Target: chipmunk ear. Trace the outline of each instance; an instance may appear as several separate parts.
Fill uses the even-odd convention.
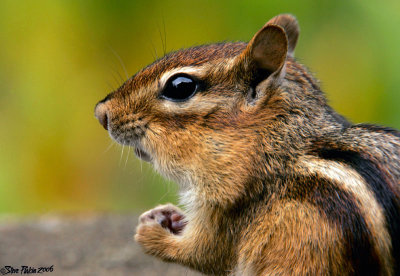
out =
[[[264,25],[262,29],[257,32],[239,57],[237,70],[244,80],[251,85],[250,98],[253,99],[260,98],[265,91],[267,86],[279,84],[285,73],[285,64],[287,56],[292,56],[297,42],[299,31],[298,25],[296,19],[290,15],[283,14],[273,18]]]
[[[288,53],[289,57],[294,55],[294,51],[297,43],[300,31],[299,26],[297,20],[293,15],[287,14],[283,14],[276,16],[267,22],[266,25],[276,25],[281,26],[284,30],[286,34],[288,41]]]
[[[256,33],[243,52],[238,57],[238,61],[237,66],[234,67],[237,74],[236,76],[249,85],[248,98],[250,102],[261,97],[266,92],[266,87],[279,84],[285,72],[284,64],[285,64],[288,48],[288,41],[284,29],[278,25],[266,24],[263,28]]]
[[[285,62],[288,49],[288,42],[283,28],[277,25],[270,24],[266,24],[261,30],[257,32],[250,42],[249,42],[245,51],[247,56],[248,60],[250,66],[254,66],[256,68],[249,68],[252,69],[261,70],[271,74],[281,70]]]
[[[282,14],[274,17],[265,24],[261,30],[257,32],[249,43],[245,51],[249,58],[253,60],[257,66],[261,69],[270,71],[272,73],[282,68],[287,56],[293,56],[299,35],[299,26],[295,17],[289,14]]]

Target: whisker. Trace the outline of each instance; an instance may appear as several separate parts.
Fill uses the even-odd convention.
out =
[[[116,143],[114,140],[111,140],[110,145],[106,148],[108,149],[104,150],[103,154],[104,154],[110,150]]]
[[[110,90],[110,91],[114,91],[114,88],[109,81],[106,81],[107,84]]]
[[[123,144],[122,146],[121,153],[119,163],[119,167],[121,165],[121,161],[123,156],[125,146]]]
[[[156,59],[156,57],[154,53],[154,45],[151,40],[150,38],[150,41],[151,47],[148,47],[150,53],[153,59],[154,62]]]
[[[119,71],[118,69],[116,72],[120,79],[123,84],[125,81],[125,80]]]
[[[111,74],[113,78],[116,83],[116,86],[119,87],[121,83],[121,81],[117,79],[119,78],[117,77],[115,69],[114,68],[112,73],[113,74]]]
[[[138,151],[139,156],[140,160],[139,158],[141,175],[143,172],[143,168],[142,165],[143,167],[142,161],[143,163],[142,158],[141,154],[142,155],[141,151]]]
[[[131,150],[131,148],[128,144],[128,149],[127,156],[125,160],[124,170],[125,168],[126,170],[126,168],[128,161]]]
[[[127,80],[129,77],[128,73],[126,69],[126,67],[123,61],[116,51],[110,46],[109,47],[110,49],[119,61],[121,66],[123,69],[125,73],[126,77]]]
[[[167,41],[166,28],[165,19],[163,15],[162,17],[163,24],[164,36],[164,56],[166,55],[167,47]]]
[[[161,204],[161,201],[170,193],[169,188],[165,194],[164,192],[164,194],[157,202],[157,204]]]
[[[158,23],[157,26],[160,37],[162,45],[162,48],[165,56],[165,48],[163,36],[161,32],[161,29],[158,25]]]
[[[125,82],[125,80],[121,74],[117,67],[119,66],[116,63],[112,68],[114,76],[117,80],[118,85],[119,87],[121,83]]]
[[[158,53],[156,48],[154,44],[150,38],[150,42],[152,46],[152,48],[154,52],[156,58],[155,59],[155,60],[159,59]]]

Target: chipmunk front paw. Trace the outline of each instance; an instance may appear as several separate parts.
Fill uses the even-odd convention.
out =
[[[166,259],[168,259],[169,251],[171,251],[174,243],[174,237],[182,232],[187,222],[184,219],[185,217],[180,209],[170,204],[159,206],[142,214],[139,219],[139,224],[136,232],[135,239],[143,248],[146,253]]]
[[[161,205],[142,214],[139,219],[139,226],[142,224],[149,224],[156,223],[165,229],[169,230],[173,234],[177,235],[181,233],[188,221],[185,221],[185,217],[183,213],[180,209],[175,206],[171,204],[166,205]]]

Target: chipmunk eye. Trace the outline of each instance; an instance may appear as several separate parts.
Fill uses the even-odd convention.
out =
[[[167,82],[164,89],[161,94],[162,97],[168,100],[174,101],[178,102],[187,100],[193,96],[197,91],[198,85],[196,81],[188,75],[184,74],[179,74],[171,77]]]

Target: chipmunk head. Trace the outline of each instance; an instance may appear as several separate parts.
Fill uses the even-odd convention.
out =
[[[117,90],[98,103],[94,114],[116,142],[134,147],[137,155],[141,158],[152,163],[157,171],[163,175],[180,183],[192,191],[201,199],[217,204],[229,204],[259,187],[252,184],[269,168],[262,163],[266,155],[278,157],[282,148],[292,146],[285,139],[290,130],[284,126],[288,123],[287,117],[299,97],[294,90],[303,90],[315,84],[311,81],[298,82],[295,78],[300,78],[298,71],[300,67],[292,58],[299,32],[297,21],[291,15],[280,15],[270,20],[254,36],[249,43],[223,43],[196,47],[171,53],[143,69],[127,81]],[[272,158],[272,162],[280,163],[280,159]]]

